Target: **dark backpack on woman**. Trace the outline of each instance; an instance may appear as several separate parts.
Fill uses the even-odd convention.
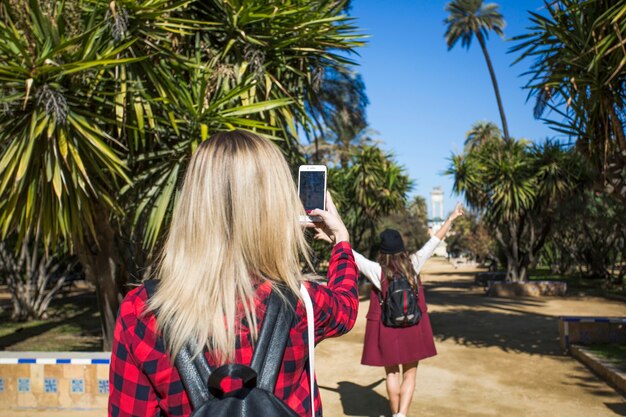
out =
[[[193,358],[191,343],[185,344],[174,360],[194,412],[189,417],[298,417],[297,413],[274,395],[274,389],[295,315],[296,297],[289,291],[284,292],[290,304],[288,307],[273,290],[269,297],[267,307],[250,366],[239,364],[226,364],[212,370],[203,353]],[[222,380],[228,377],[241,380],[242,388],[226,393],[219,387]],[[157,281],[149,280],[144,283],[149,296],[155,293]]]
[[[380,299],[382,316],[380,317],[384,326],[391,327],[402,328],[417,325],[421,319],[422,313],[419,306],[417,293],[406,277],[402,274],[396,273],[388,282],[386,291]]]

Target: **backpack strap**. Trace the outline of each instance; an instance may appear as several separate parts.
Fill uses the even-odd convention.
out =
[[[193,409],[197,409],[199,407],[211,397],[210,393],[207,386],[207,382],[211,373],[211,370],[204,354],[196,355],[195,359],[192,354],[195,350],[190,342],[186,342],[183,346],[175,359],[175,366],[179,373],[181,380]],[[158,280],[153,279],[144,281],[144,286],[149,297],[153,296],[158,285]]]
[[[386,296],[387,289],[389,285],[389,280],[385,277],[383,272],[381,272],[380,284],[380,288],[377,292],[377,295],[379,303],[382,307],[384,301],[384,297]]]
[[[315,350],[314,352],[315,345],[314,322],[314,314],[312,300],[304,284],[301,284],[300,291],[306,309],[308,334],[309,371],[311,404],[311,416],[315,417],[315,398],[314,381],[315,377],[314,370]]]
[[[207,382],[211,374],[211,370],[204,354],[202,353],[198,355],[194,358],[192,352],[193,352],[191,343],[187,342],[180,350],[175,359],[175,366],[179,373],[182,382],[190,402],[194,410],[198,408],[212,397],[207,385]]]
[[[294,293],[288,289],[282,291],[287,300],[289,305],[284,302],[277,293],[275,289],[272,289],[267,306],[261,329],[253,354],[250,367],[258,373],[257,386],[273,394],[278,374],[283,361],[283,357],[295,316],[295,308],[297,301]],[[273,288],[280,284],[272,283]]]

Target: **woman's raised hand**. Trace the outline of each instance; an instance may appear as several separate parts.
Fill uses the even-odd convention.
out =
[[[310,213],[311,216],[318,216],[322,218],[322,222],[312,222],[306,223],[306,227],[314,229],[315,233],[315,239],[320,240],[324,240],[330,243],[338,243],[342,241],[349,241],[349,234],[334,204],[331,196],[329,192],[327,192],[326,201],[327,210],[314,209]]]
[[[462,204],[461,203],[457,203],[453,211],[450,215],[450,219],[452,220],[456,219],[456,218],[464,215],[464,208]]]

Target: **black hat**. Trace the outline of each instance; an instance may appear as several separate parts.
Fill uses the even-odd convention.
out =
[[[395,254],[404,251],[405,249],[402,237],[398,231],[393,229],[385,229],[380,235],[381,241],[380,252],[384,254]]]

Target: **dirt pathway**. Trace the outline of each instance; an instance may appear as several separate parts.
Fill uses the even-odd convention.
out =
[[[470,270],[456,270],[443,259],[432,258],[426,266],[423,277],[427,290],[427,299],[439,355],[420,364],[416,392],[409,415],[424,417],[437,416],[578,417],[626,416],[626,400],[571,357],[562,355],[558,342],[558,326],[556,317],[560,315],[626,315],[626,304],[590,297],[502,299],[484,297],[482,289],[472,286],[474,272]],[[364,300],[356,327],[345,337],[323,342],[317,349],[317,374],[322,390],[325,416],[389,416],[382,369],[359,365],[368,302]]]
[[[475,417],[492,416],[515,417],[602,417],[626,416],[626,400],[575,360],[561,353],[558,342],[557,315],[626,315],[626,304],[590,297],[502,299],[484,297],[482,289],[472,286],[474,271],[456,270],[444,260],[435,258],[429,261],[424,272],[428,303],[439,355],[419,365],[417,388],[410,415],[422,417]],[[325,416],[389,416],[382,369],[359,365],[368,301],[362,301],[357,325],[347,336],[323,342],[317,349],[317,374],[323,398]],[[94,417],[107,415],[105,410],[44,411],[12,410],[10,415],[22,417]]]

